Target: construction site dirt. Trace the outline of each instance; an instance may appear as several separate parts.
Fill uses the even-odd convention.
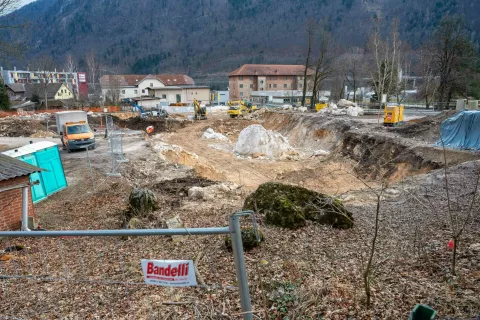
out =
[[[36,214],[42,227],[51,230],[78,229],[166,228],[168,219],[176,218],[185,227],[216,227],[228,225],[228,216],[243,207],[244,199],[263,182],[278,182],[299,186],[335,197],[343,202],[355,219],[354,229],[340,230],[310,222],[305,227],[293,230],[267,225],[261,213],[255,215],[265,240],[260,246],[245,253],[248,277],[255,314],[261,319],[347,319],[405,319],[416,303],[428,304],[445,318],[473,319],[480,309],[480,235],[479,204],[474,205],[474,218],[469,223],[459,248],[456,275],[449,273],[451,254],[447,244],[451,236],[445,191],[445,160],[448,168],[450,193],[457,209],[468,207],[475,186],[479,154],[467,151],[447,150],[433,146],[433,135],[420,139],[410,130],[389,128],[357,118],[290,112],[266,112],[253,119],[229,119],[226,114],[209,114],[207,120],[148,120],[137,118],[115,121],[124,128],[123,151],[129,162],[119,165],[120,177],[107,176],[111,166],[108,144],[100,129],[97,133],[98,148],[89,152],[61,153],[69,187],[36,205]],[[126,277],[135,282],[143,282],[139,267],[139,258],[164,259],[191,259],[195,261],[199,277],[204,284],[220,285],[223,289],[194,288],[174,289],[129,285],[127,297],[124,286],[67,282],[33,286],[12,283],[6,293],[22,303],[28,301],[29,307],[1,305],[0,310],[5,315],[39,319],[41,314],[48,318],[78,314],[79,310],[89,318],[150,318],[152,313],[159,318],[181,319],[240,318],[241,312],[237,289],[235,270],[232,254],[225,248],[223,236],[187,237],[179,242],[167,237],[142,238],[65,239],[60,247],[56,239],[20,240],[30,250],[15,252],[14,264],[3,263],[3,270],[7,271],[27,265],[27,254],[44,253],[50,269],[77,275],[98,273],[98,279],[124,263],[119,278]],[[241,130],[255,124],[283,135],[294,150],[278,158],[269,158],[262,154],[243,155],[235,151]],[[127,201],[132,188],[147,188],[155,191],[159,209],[126,225],[124,215],[128,207]],[[374,259],[372,306],[366,307],[365,300],[363,271],[370,250],[378,198],[380,202],[381,222]],[[202,135],[209,127],[229,140],[202,139]],[[148,125],[156,125],[156,133],[149,137],[143,132]],[[1,239],[1,246],[16,244],[17,239]],[[31,267],[42,268],[41,261],[30,260]],[[192,195],[188,190],[196,186],[203,192]],[[14,145],[14,140],[0,140],[0,145]],[[42,299],[35,301],[33,290],[37,290]],[[100,266],[107,266],[112,270],[100,271]],[[93,171],[92,177],[87,155]]]

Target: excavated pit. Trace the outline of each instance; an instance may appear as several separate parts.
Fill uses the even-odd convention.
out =
[[[445,162],[450,166],[480,158],[480,153],[450,149],[443,149],[421,139],[417,139],[411,134],[411,130],[403,130],[386,128],[347,117],[340,117],[312,114],[270,112],[263,115],[263,126],[271,130],[275,130],[286,136],[294,147],[312,151],[319,149],[330,151],[332,157],[347,158],[356,161],[355,171],[362,176],[372,179],[387,178],[393,182],[401,180],[405,177],[425,173],[443,167]],[[442,117],[437,115],[431,122],[427,118],[424,122],[431,125],[428,132],[435,132],[442,121],[435,121]],[[407,124],[406,129],[413,125]],[[414,127],[420,127],[416,123]]]

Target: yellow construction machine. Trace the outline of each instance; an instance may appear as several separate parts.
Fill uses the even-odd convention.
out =
[[[320,102],[321,103],[317,103],[315,106],[317,112],[324,108],[326,108],[328,105],[328,103]]]
[[[235,101],[228,101],[227,103],[229,107],[229,110],[227,110],[227,114],[232,118],[234,118],[240,116],[240,115],[245,116],[250,113],[255,111],[258,109],[256,105],[252,105],[252,103],[250,102],[246,102],[242,100],[237,100]]]
[[[397,126],[403,124],[404,105],[400,105],[398,106],[385,106],[384,113],[384,126]]]
[[[195,99],[194,100],[193,102],[195,114],[195,120],[203,120],[207,119],[206,114],[207,116],[207,110],[205,106],[201,106],[200,102]]]

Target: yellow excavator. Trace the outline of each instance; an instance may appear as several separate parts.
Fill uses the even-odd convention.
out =
[[[227,110],[227,114],[232,118],[234,118],[240,116],[240,115],[245,116],[250,113],[255,111],[258,110],[257,106],[252,104],[251,102],[246,102],[242,100],[237,100],[233,101],[228,101],[227,103],[229,106],[229,110]]]
[[[200,102],[195,99],[194,100],[193,102],[195,114],[195,120],[203,120],[207,119],[206,114],[207,116],[207,110],[205,106],[201,106]]]

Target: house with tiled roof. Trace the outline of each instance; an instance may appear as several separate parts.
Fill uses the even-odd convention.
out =
[[[147,75],[105,75],[100,78],[100,83],[102,90],[102,95],[106,100],[114,90],[120,99],[129,98],[137,98],[149,96],[148,88],[184,87],[188,87],[195,86],[195,83],[193,79],[187,75],[183,74],[151,74]]]
[[[233,71],[229,75],[229,82],[230,100],[246,99],[250,100],[252,91],[282,91],[303,90],[305,66],[301,65],[251,64],[245,64]],[[313,73],[309,68],[307,71],[307,90]]]

